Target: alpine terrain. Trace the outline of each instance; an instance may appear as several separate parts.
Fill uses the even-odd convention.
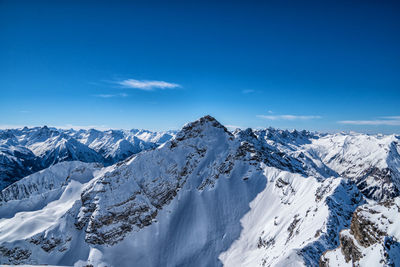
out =
[[[400,137],[395,135],[370,135],[354,133],[327,134],[304,131],[289,131],[270,128],[259,130],[252,129],[229,131],[210,115],[187,124],[178,132],[152,132],[141,130],[63,130],[46,127],[0,130],[0,264],[82,266],[319,266],[400,266]]]
[[[4,130],[0,130],[0,190],[25,176],[46,168],[58,162],[67,161],[97,162],[106,165],[110,165],[126,158],[141,151],[155,148],[160,144],[170,139],[175,133],[174,131],[164,132],[153,132],[134,129],[129,131],[119,130],[100,131],[94,129],[77,131],[72,129],[66,130],[45,127],[41,127]]]

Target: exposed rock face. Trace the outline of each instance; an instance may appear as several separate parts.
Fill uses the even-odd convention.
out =
[[[296,173],[306,174],[306,168],[301,161],[291,156],[286,152],[275,147],[269,144],[265,140],[265,132],[255,132],[250,128],[243,131],[240,131],[235,134],[242,140],[242,146],[248,151],[252,153],[253,159],[264,162],[268,166],[275,167]]]
[[[126,234],[134,230],[138,230],[151,224],[158,212],[173,199],[196,169],[197,173],[202,172],[211,172],[203,180],[199,181],[198,190],[204,190],[207,186],[211,188],[220,175],[227,175],[233,167],[233,150],[219,150],[219,146],[229,147],[228,143],[233,143],[232,134],[211,116],[207,116],[185,126],[177,135],[175,139],[160,149],[141,154],[127,161],[126,164],[100,177],[91,183],[82,194],[82,207],[75,226],[79,229],[86,227],[86,242],[93,244],[114,244],[122,240]],[[208,170],[198,169],[199,165],[209,153],[216,153],[217,157],[214,162],[204,165]],[[213,134],[207,140],[207,136],[211,130]],[[152,163],[157,164],[157,168],[153,168]],[[117,195],[113,192],[124,192]]]
[[[362,255],[360,251],[356,246],[351,238],[347,236],[342,234],[340,237],[340,247],[342,252],[345,257],[345,261],[347,262],[352,261],[353,263],[358,261],[361,259]]]
[[[352,234],[359,244],[365,247],[368,247],[383,240],[381,239],[387,235],[384,231],[380,230],[378,225],[376,225],[376,222],[369,220],[369,218],[365,216],[365,212],[374,214],[375,210],[371,209],[364,210],[360,207],[353,215],[352,221],[350,229],[351,229],[350,233]]]
[[[114,172],[106,174],[90,186],[82,195],[82,208],[76,223],[76,228],[81,229],[87,224],[86,233],[86,242],[93,244],[113,244],[123,239],[124,235],[133,230],[134,227],[141,228],[150,224],[152,219],[157,215],[157,209],[150,201],[145,193],[134,180],[128,180],[121,177],[130,177],[128,176],[122,176],[118,170]],[[118,191],[119,186],[123,186],[129,193],[125,196],[117,195],[112,202],[108,199],[112,197],[114,190]]]
[[[71,241],[71,237],[66,237],[68,238],[63,239],[60,237],[47,237],[46,238],[44,234],[40,234],[38,235],[33,237],[28,241],[31,242],[31,243],[41,247],[45,252],[49,253],[54,250],[58,247],[58,252],[62,252],[68,249],[64,246],[67,242]]]
[[[0,246],[0,253],[2,257],[7,258],[8,262],[12,264],[20,264],[24,262],[31,256],[31,252],[29,250],[23,249],[19,247],[15,247],[11,249],[8,248],[3,246]]]
[[[332,251],[328,251],[321,257],[320,266],[335,266],[347,264],[365,266],[376,266],[380,265],[389,266],[395,266],[400,263],[399,251],[399,238],[400,204],[400,199],[396,198],[382,202],[378,204],[368,204],[360,206],[354,213],[352,219],[350,229],[345,230],[340,233],[340,247]]]

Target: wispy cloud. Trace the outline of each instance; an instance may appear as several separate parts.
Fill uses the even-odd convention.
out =
[[[95,97],[106,98],[122,97],[126,97],[129,95],[125,93],[121,93],[119,94],[98,94],[94,95]]]
[[[383,116],[385,117],[381,117],[379,118],[385,119],[400,120],[400,116]]]
[[[322,118],[321,116],[311,115],[272,115],[257,115],[257,117],[268,120],[303,120],[318,119]]]
[[[378,119],[366,120],[347,120],[339,121],[337,122],[341,124],[358,125],[383,125],[396,126],[400,126],[400,116],[385,116],[383,117],[378,117]]]
[[[246,90],[242,90],[243,95],[244,94],[248,94],[255,93],[255,90],[251,89],[244,89]]]
[[[152,91],[158,89],[164,90],[167,89],[172,89],[181,87],[181,85],[175,83],[171,83],[164,81],[144,80],[127,79],[122,81],[120,81],[116,83],[126,88],[132,88],[141,90],[146,91]]]

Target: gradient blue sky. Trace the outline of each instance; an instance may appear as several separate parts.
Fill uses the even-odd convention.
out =
[[[268,127],[291,128],[327,131],[352,130],[364,132],[400,133],[400,5],[394,1],[268,1],[161,1],[36,1],[0,0],[0,127],[45,125],[66,127],[143,128],[157,130],[175,128],[206,114],[210,114],[226,125],[245,127]]]

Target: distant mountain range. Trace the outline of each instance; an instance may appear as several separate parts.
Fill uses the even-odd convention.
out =
[[[211,116],[206,116],[187,124],[178,132],[155,133],[144,131],[105,131],[89,130],[71,131],[43,128],[1,131],[2,167],[10,185],[0,191],[0,264],[45,264],[71,266],[394,266],[400,265],[400,137],[395,135],[330,134],[272,129],[229,131]],[[13,171],[22,177],[26,173],[33,173],[21,179],[13,177]]]
[[[85,130],[67,130],[45,127],[0,130],[0,190],[14,182],[25,176],[63,161],[71,161],[94,162],[101,163],[107,166],[116,163],[144,150],[152,149],[172,138],[175,133],[174,131],[160,132],[153,132],[145,130],[116,130],[100,131],[95,129]]]

